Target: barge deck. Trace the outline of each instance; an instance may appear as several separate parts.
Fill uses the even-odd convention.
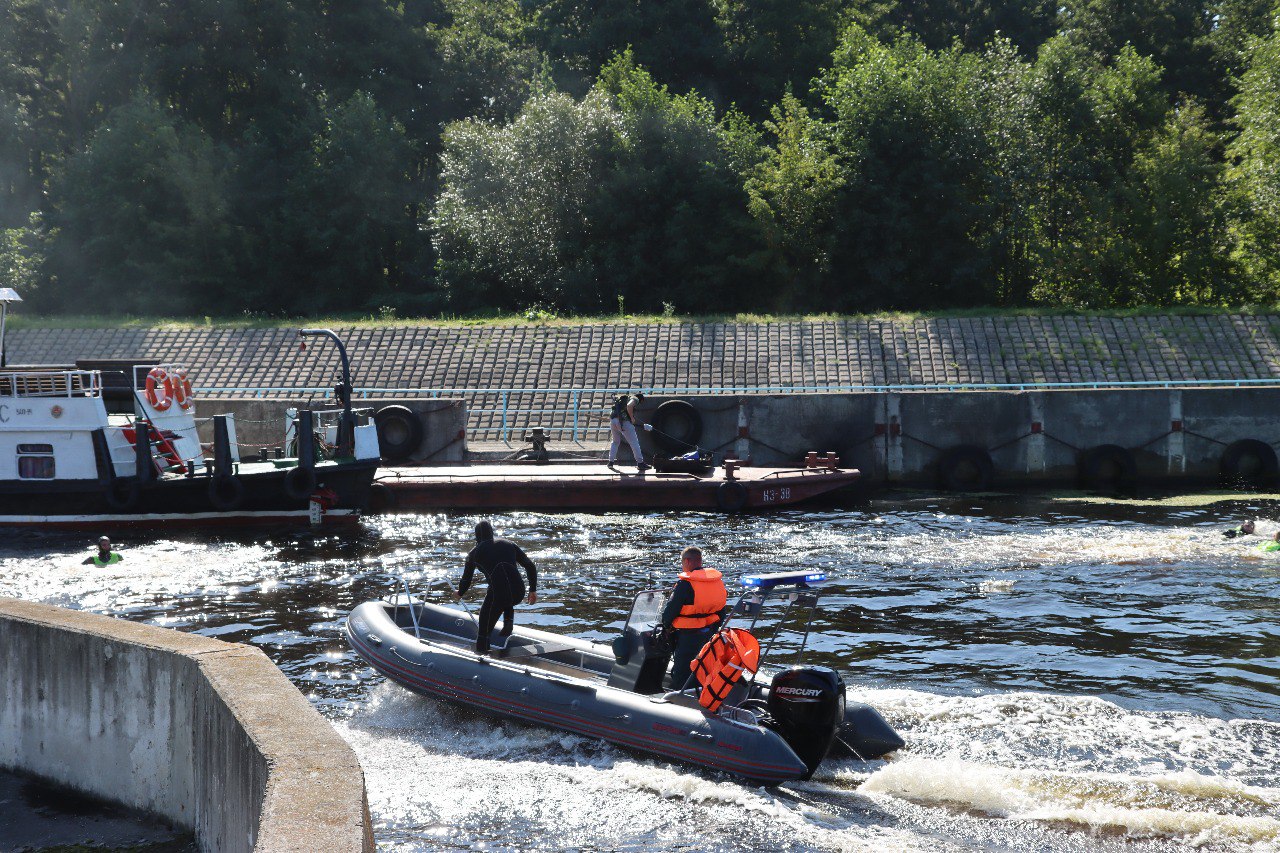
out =
[[[785,468],[732,467],[729,473],[721,466],[702,473],[639,471],[629,464],[611,468],[602,463],[482,463],[478,464],[380,468],[376,478],[374,500],[385,504],[384,509],[465,510],[479,509],[596,510],[705,510],[726,512],[757,511],[796,504],[857,483],[861,473],[856,469],[839,469],[835,464]]]

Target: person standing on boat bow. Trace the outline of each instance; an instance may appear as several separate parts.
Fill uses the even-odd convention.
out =
[[[609,451],[608,467],[614,467],[624,437],[628,443],[639,471],[647,470],[650,466],[644,462],[644,458],[635,428],[636,424],[635,407],[645,399],[645,395],[639,392],[633,395],[623,393],[615,397],[610,417],[611,444]]]
[[[121,562],[123,558],[120,554],[111,551],[111,543],[109,537],[103,535],[98,541],[98,553],[82,561],[82,565],[92,565],[98,567],[103,567]]]
[[[478,568],[486,579],[487,591],[478,616],[478,633],[475,649],[477,654],[487,654],[490,648],[490,635],[501,615],[503,619],[502,635],[504,644],[514,628],[514,607],[525,595],[525,587],[516,565],[523,566],[529,581],[527,603],[536,604],[537,569],[535,565],[519,546],[507,539],[495,539],[492,525],[487,521],[480,521],[475,528],[476,546],[468,553],[463,574],[454,598],[461,599],[471,585],[474,571]]]
[[[703,556],[700,548],[691,546],[684,549],[681,555],[682,571],[661,617],[662,626],[675,632],[676,636],[671,679],[671,689],[678,690],[685,686],[691,675],[691,664],[698,653],[720,625],[727,602],[727,591],[720,571],[703,567]]]

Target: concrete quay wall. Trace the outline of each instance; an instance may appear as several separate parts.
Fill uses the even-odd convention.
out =
[[[213,421],[203,419],[209,416],[231,414],[235,416],[236,437],[242,459],[249,459],[260,448],[280,447],[284,440],[286,410],[290,408],[326,409],[337,406],[334,401],[313,398],[272,396],[259,398],[221,398],[205,400],[199,406],[200,418],[199,429],[201,441],[207,443],[213,440]],[[403,406],[415,414],[422,427],[423,437],[417,448],[404,462],[437,464],[462,461],[466,452],[467,408],[462,400],[446,398],[413,399],[367,398],[352,401],[356,410],[371,409],[375,412],[388,405]]]
[[[97,615],[0,597],[0,731],[0,767],[27,773],[164,818],[194,832],[201,849],[216,851],[370,851],[374,849],[362,770],[352,750],[259,649]]]
[[[994,392],[979,391],[789,395],[738,397],[683,397],[698,411],[703,430],[697,444],[762,465],[795,464],[808,450],[837,452],[844,466],[861,468],[866,485],[947,485],[949,469],[959,456],[985,454],[990,463],[989,484],[1032,485],[1076,482],[1092,478],[1125,477],[1137,482],[1174,484],[1217,481],[1233,463],[1244,466],[1242,473],[1274,478],[1275,447],[1280,446],[1280,388],[1203,388]],[[640,416],[652,421],[665,397],[644,402]],[[642,433],[642,445],[647,453],[664,452],[651,433]],[[1130,470],[1110,470],[1118,464]]]

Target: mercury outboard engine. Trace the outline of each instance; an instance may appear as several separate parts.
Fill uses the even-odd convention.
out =
[[[772,681],[766,705],[774,727],[808,768],[808,772],[803,778],[808,779],[826,756],[837,734],[845,714],[845,686],[840,675],[829,667],[812,666],[791,668],[778,673]]]

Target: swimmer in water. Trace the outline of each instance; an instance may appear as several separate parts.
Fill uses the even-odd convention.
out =
[[[82,561],[82,565],[93,565],[97,567],[103,567],[121,562],[123,558],[120,554],[111,551],[111,543],[109,537],[103,535],[98,541],[98,553]]]
[[[1232,539],[1243,536],[1254,534],[1256,528],[1255,521],[1250,519],[1233,528],[1223,531],[1224,538]]]

